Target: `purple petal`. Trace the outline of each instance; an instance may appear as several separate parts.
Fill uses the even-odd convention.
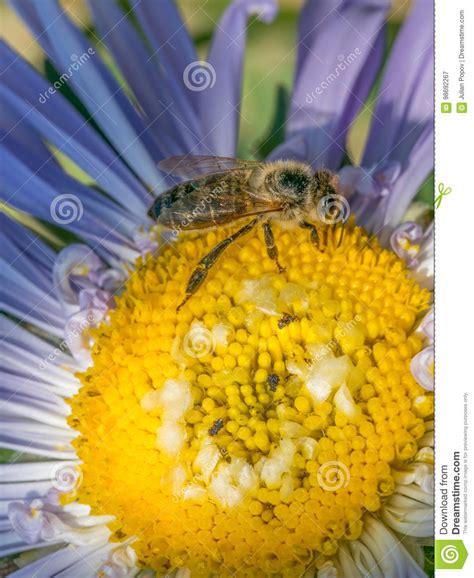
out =
[[[73,286],[71,280],[71,276],[75,274],[75,270],[81,269],[84,275],[88,275],[90,271],[97,270],[104,267],[104,263],[87,245],[73,244],[67,247],[60,252],[55,259],[53,270],[54,289],[63,307],[74,306],[78,306],[78,288]]]
[[[27,418],[20,419],[8,418],[2,414],[2,426],[0,430],[0,445],[5,448],[36,455],[45,456],[49,458],[70,459],[75,459],[76,456],[71,445],[74,434],[71,430],[66,430],[33,421]]]
[[[33,149],[34,153],[43,155],[39,160],[43,165],[51,155],[41,139],[47,140],[68,156],[89,175],[108,193],[129,210],[142,218],[151,199],[150,195],[117,155],[64,98],[58,91],[43,103],[39,101],[40,96],[50,88],[49,84],[4,43],[0,42],[0,55],[5,65],[0,86],[0,96],[4,107],[0,116],[0,127],[8,134],[13,131],[16,140],[21,141],[24,154]],[[18,83],[18,77],[23,78],[24,82]]]
[[[338,174],[339,178],[339,186],[341,191],[345,196],[349,196],[353,194],[355,190],[357,190],[360,185],[361,180],[364,178],[364,172],[360,167],[349,165],[345,165],[347,166],[342,167]]]
[[[379,210],[373,212],[375,226],[379,223],[386,228],[386,232],[385,236],[387,237],[392,229],[401,221],[416,193],[432,172],[434,163],[434,140],[433,124],[429,123],[419,135],[418,139],[413,148],[410,155],[405,161],[402,173],[397,180],[385,202]]]
[[[420,325],[420,330],[432,341],[434,338],[435,321],[434,316],[434,309],[431,309],[426,315],[422,321]]]
[[[193,42],[188,33],[185,25],[181,18],[175,3],[170,0],[161,0],[158,11],[155,0],[133,0],[133,9],[137,15],[143,28],[147,34],[148,39],[157,52],[156,56],[162,67],[167,70],[167,74],[173,74],[175,79],[181,80],[183,70],[190,61],[197,60],[197,55]]]
[[[390,243],[393,250],[400,258],[404,259],[409,267],[416,261],[420,248],[419,246],[423,238],[423,229],[421,225],[413,222],[404,222],[391,234]]]
[[[42,572],[46,576],[52,576],[56,577],[63,571],[68,578],[73,578],[69,570],[77,564],[80,568],[80,572],[77,574],[78,578],[84,578],[95,566],[91,565],[91,561],[90,557],[97,555],[98,545],[94,544],[93,546],[68,548],[68,547],[61,548],[34,561],[22,568],[10,574],[10,578],[30,578],[34,576],[40,577]],[[108,544],[107,549],[113,546]],[[103,554],[104,560],[107,554]]]
[[[204,85],[193,84],[191,61],[188,61],[188,82],[189,92],[200,90],[200,116],[202,120],[204,137],[203,142],[208,154],[214,154],[224,156],[234,156],[236,151],[240,113],[243,62],[246,38],[247,19],[252,15],[257,15],[258,19],[267,23],[272,21],[277,11],[276,0],[235,0],[225,12],[215,31],[208,57],[207,63],[198,64],[194,72],[201,70],[204,80]]]
[[[288,138],[302,133],[309,143],[310,154],[306,160],[316,167],[323,165],[336,170],[344,154],[344,142],[347,131],[355,115],[367,96],[379,67],[383,52],[383,28],[389,2],[381,1],[342,2],[335,0],[309,0],[301,15],[296,76],[288,122]],[[276,154],[281,157],[289,156],[284,144]]]
[[[78,182],[65,173],[51,156],[48,163],[42,162],[42,158],[31,151],[28,155],[22,154],[21,142],[16,141],[14,133],[4,136],[1,146],[4,161],[0,166],[2,185],[0,196],[3,200],[21,210],[47,221],[67,228],[82,237],[104,246],[122,245],[134,249],[132,242],[135,229],[141,225],[139,219],[104,196]],[[67,191],[59,194],[58,191]]]
[[[411,371],[417,382],[425,389],[431,391],[434,389],[434,383],[433,370],[434,358],[433,347],[429,346],[416,355],[411,362]]]
[[[47,245],[32,231],[14,221],[4,214],[0,212],[0,257],[12,265],[24,276],[30,280],[45,293],[50,291],[52,282],[52,268],[55,257],[54,251]]]
[[[15,531],[23,540],[29,544],[33,544],[39,540],[45,524],[45,520],[42,512],[38,512],[38,514],[33,516],[30,506],[28,504],[21,502],[13,502],[9,504],[8,513],[11,525]]]
[[[27,5],[30,10],[34,8],[36,17],[41,26],[41,33],[37,38],[60,73],[68,75],[69,86],[74,88],[78,96],[94,119],[130,166],[151,186],[160,180],[160,174],[156,166],[156,161],[160,156],[153,138],[147,133],[145,125],[126,97],[108,69],[82,34],[67,17],[56,0],[43,0],[39,3],[21,0],[13,0],[12,4],[21,16],[23,6]]]
[[[0,285],[0,303],[3,310],[25,322],[29,322],[54,335],[62,338],[65,319],[61,308],[50,292],[46,292],[41,289],[32,281],[8,262],[0,259],[1,280]]]
[[[364,166],[371,166],[385,159],[399,160],[404,166],[428,124],[433,124],[433,4],[424,0],[417,0],[414,5],[397,37],[384,73],[363,161]]]
[[[115,0],[103,0],[99,1],[89,0],[89,4],[93,15],[93,20],[104,42],[109,49],[146,116],[150,131],[155,135],[164,158],[185,153],[195,145],[195,140],[189,131],[184,129],[176,120],[176,115],[181,114],[175,108],[171,94],[166,85],[167,80],[157,63],[155,58],[150,59],[150,54],[130,20],[119,7]],[[141,0],[133,0],[132,10],[139,4]],[[159,20],[160,25],[166,21],[161,13]],[[182,54],[180,45],[178,52]]]
[[[1,314],[0,319],[0,337],[5,354],[2,358],[0,366],[5,382],[17,383],[17,377],[25,384],[35,383],[38,391],[38,397],[42,397],[41,391],[46,391],[49,396],[53,394],[62,397],[70,396],[77,391],[79,383],[73,374],[81,369],[80,365],[60,348],[53,348],[50,342],[45,341]]]
[[[68,415],[68,407],[63,398],[49,384],[45,384],[33,379],[27,379],[3,371],[0,373],[2,382],[0,390],[0,395],[2,399],[7,400],[26,405],[29,403],[58,414]],[[65,394],[63,389],[60,394]],[[6,348],[10,351],[12,349]]]
[[[134,2],[133,8],[152,48],[152,55],[147,58],[152,61],[163,71],[161,85],[162,91],[166,91],[165,102],[171,106],[171,111],[175,119],[175,130],[184,136],[185,140],[193,143],[193,148],[198,147],[201,136],[200,121],[197,114],[197,108],[196,95],[185,90],[183,82],[183,74],[188,63],[197,61],[197,55],[192,41],[180,16],[175,4],[170,0],[161,0],[158,11],[155,0],[142,0]]]

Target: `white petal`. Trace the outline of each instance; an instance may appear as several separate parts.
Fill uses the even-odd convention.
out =
[[[411,371],[417,382],[425,389],[432,392],[434,388],[434,376],[433,374],[434,358],[433,346],[430,345],[414,356],[411,362]]]

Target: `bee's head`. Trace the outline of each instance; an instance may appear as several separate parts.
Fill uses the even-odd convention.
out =
[[[321,224],[333,225],[341,222],[345,222],[349,216],[350,212],[350,206],[348,202],[340,192],[338,176],[330,171],[323,169],[315,172],[313,181],[314,185],[312,193],[312,217]]]
[[[339,181],[338,176],[334,173],[330,171],[325,169],[320,170],[316,171],[313,178],[315,187],[315,193],[317,197],[315,200],[318,200],[325,196],[339,194]]]

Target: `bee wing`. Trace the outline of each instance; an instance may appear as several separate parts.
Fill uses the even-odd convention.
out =
[[[177,185],[157,198],[148,214],[159,223],[173,229],[197,229],[229,223],[243,217],[262,213],[282,211],[283,207],[281,200],[274,199],[270,196],[260,195],[248,183],[249,170],[245,176],[239,171],[228,171],[228,173],[210,175],[194,181],[189,181]]]
[[[174,156],[161,161],[158,166],[162,170],[170,174],[187,178],[192,178],[196,176],[208,174],[221,173],[235,169],[241,169],[256,168],[264,163],[258,161],[244,160],[228,157],[206,156],[198,156],[187,155],[183,156]]]

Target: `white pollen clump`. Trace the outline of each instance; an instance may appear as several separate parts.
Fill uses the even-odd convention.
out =
[[[237,296],[237,301],[243,304],[250,303],[255,305],[256,309],[268,315],[278,315],[282,313],[282,309],[278,307],[278,292],[272,285],[272,280],[270,276],[265,276],[256,280],[246,280],[242,282],[242,287]]]
[[[308,436],[304,436],[299,438],[298,443],[298,448],[301,452],[303,456],[306,460],[310,460],[314,458],[316,451],[318,443],[315,439]]]
[[[293,283],[287,283],[283,288],[280,293],[279,298],[281,302],[285,305],[287,310],[290,305],[300,313],[306,312],[309,307],[309,298],[307,293],[305,289],[300,285]]]
[[[141,406],[144,411],[151,411],[160,410],[160,416],[162,420],[162,425],[156,429],[156,448],[168,455],[174,455],[180,452],[186,439],[186,431],[184,419],[185,414],[192,406],[193,401],[190,387],[188,382],[184,380],[167,379],[161,389],[146,393],[141,400]]]
[[[262,458],[258,463],[261,468],[260,475],[261,479],[269,489],[279,489],[282,485],[284,474],[290,474],[296,449],[293,441],[289,439],[282,439],[279,446],[273,450],[268,458]]]
[[[176,335],[173,341],[170,353],[172,359],[178,364],[182,367],[187,365],[187,359],[182,350],[182,341],[180,336]]]
[[[316,405],[327,400],[335,389],[340,386],[346,384],[354,367],[348,356],[334,357],[327,356],[311,367],[305,377],[305,387]]]
[[[188,484],[182,489],[181,494],[183,501],[192,501],[198,503],[204,503],[208,499],[208,495],[207,490],[196,484]]]
[[[160,407],[160,392],[156,390],[145,393],[145,394],[140,401],[141,408],[146,412],[151,412]]]
[[[157,449],[168,455],[177,455],[181,450],[184,444],[186,437],[186,432],[185,427],[173,422],[165,422],[156,430],[156,440],[155,444]]]
[[[170,483],[173,495],[176,496],[180,494],[186,481],[188,476],[186,469],[183,465],[177,465],[169,471],[168,478],[169,483]]]
[[[289,438],[298,438],[303,436],[307,436],[310,432],[306,428],[296,422],[294,422],[289,420],[285,420],[280,423],[279,430],[282,437]]]
[[[169,421],[178,421],[192,407],[192,399],[191,390],[188,382],[184,380],[179,380],[167,379],[160,390],[148,392],[143,396],[140,402],[142,409],[147,412],[161,410],[162,420]]]
[[[292,494],[294,490],[294,485],[293,478],[291,474],[285,473],[282,478],[281,486],[279,491],[282,499],[289,499]]]
[[[253,467],[241,458],[233,458],[230,464],[224,463],[220,465],[217,471],[213,475],[209,487],[209,496],[223,507],[231,508],[240,504],[248,494],[258,486],[258,477]]]
[[[333,350],[334,345],[328,344],[308,344],[306,349],[311,358],[313,365],[319,362],[326,357],[334,357]]]
[[[361,410],[359,406],[355,403],[351,394],[348,387],[344,383],[336,393],[334,397],[334,404],[337,410],[344,414],[348,419],[353,420],[360,414]]]
[[[167,379],[159,391],[159,404],[162,409],[162,415],[164,420],[169,421],[177,421],[182,418],[191,407],[193,402],[190,387],[188,382],[184,380]]]
[[[217,323],[212,329],[212,334],[216,345],[227,346],[229,342],[233,336],[235,332],[233,326],[227,323]]]
[[[210,478],[221,458],[221,455],[219,449],[216,444],[212,442],[209,438],[204,438],[201,448],[195,458],[193,465],[194,470],[199,473],[203,481],[207,484]]]

